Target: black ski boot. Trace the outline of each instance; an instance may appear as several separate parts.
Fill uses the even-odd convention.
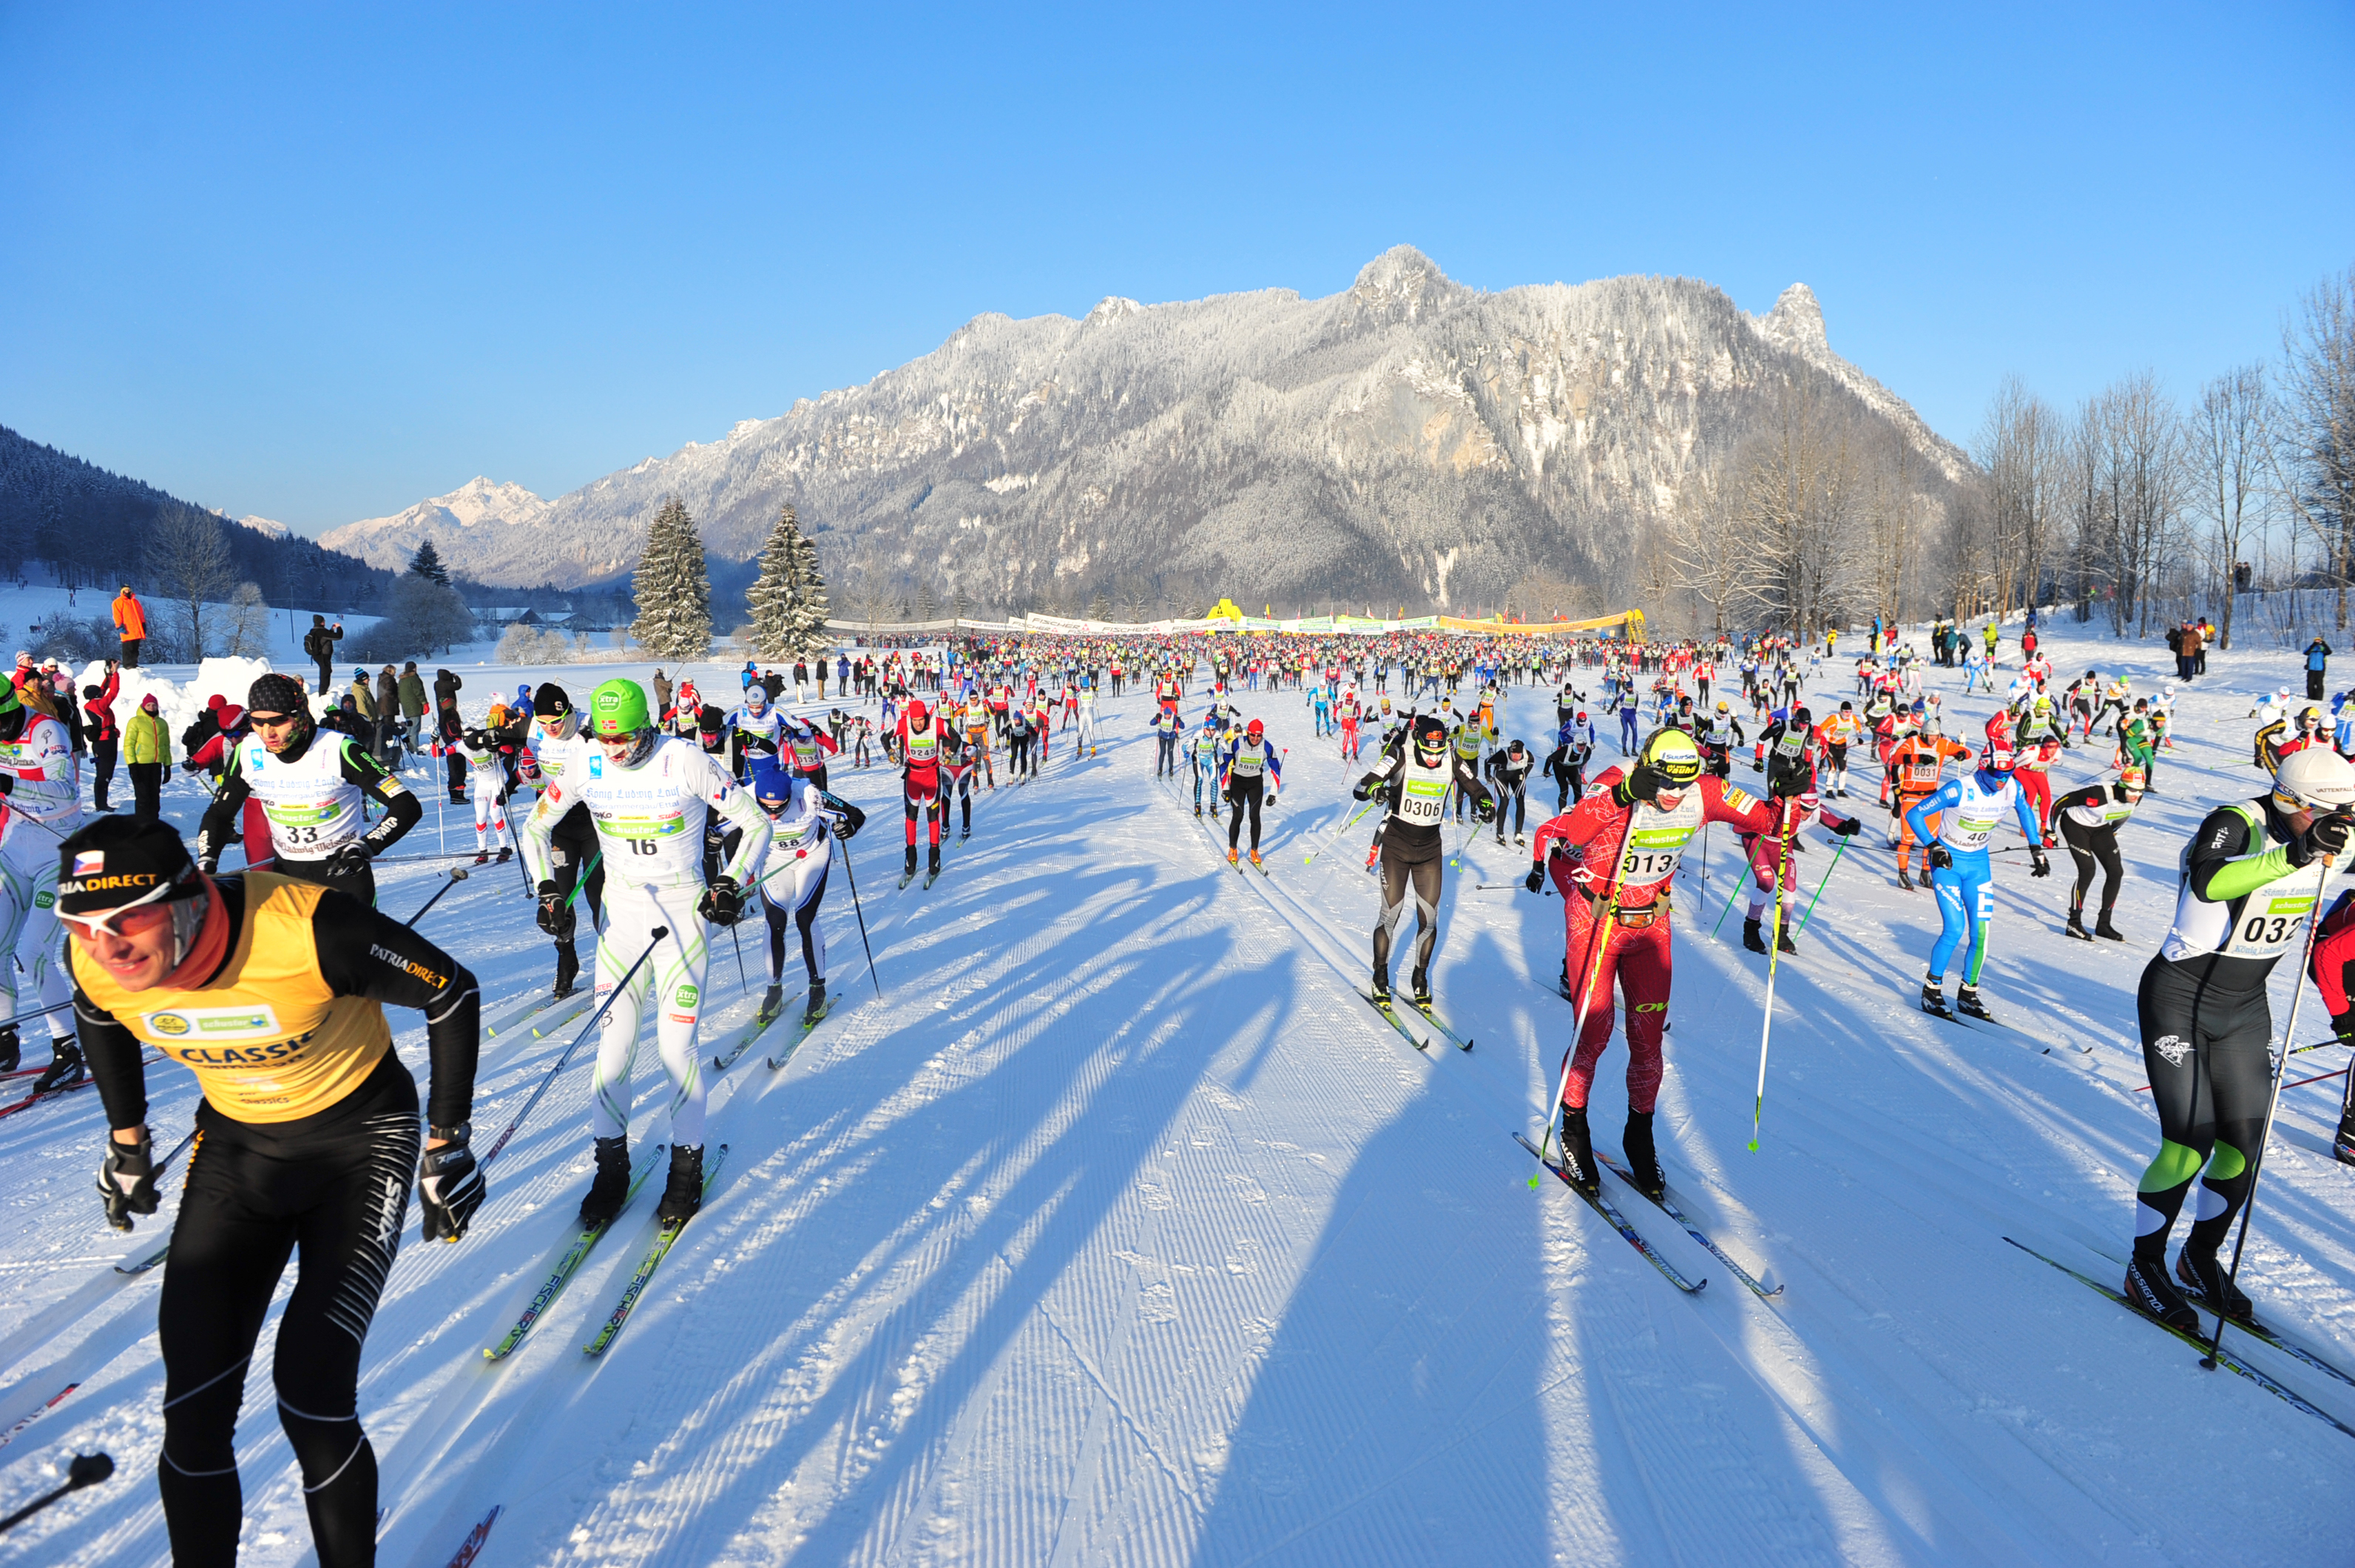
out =
[[[2157,1258],[2147,1257],[2138,1248],[2128,1263],[2121,1290],[2130,1307],[2168,1326],[2195,1335],[2200,1328],[2198,1314],[2166,1276],[2163,1254]]]
[[[2094,940],[2093,935],[2083,923],[2081,908],[2072,908],[2064,926],[2064,935],[2089,942]]]
[[[1795,955],[1797,952],[1789,923],[1785,923],[1778,926],[1776,944],[1779,953]]]
[[[1372,980],[1369,994],[1376,1005],[1386,1008],[1391,1004],[1391,993],[1389,974],[1386,965],[1378,963],[1373,966]]]
[[[21,1046],[18,1031],[13,1024],[0,1028],[0,1073],[12,1073],[17,1071],[21,1062]]]
[[[755,1014],[756,1022],[764,1025],[773,1020],[781,1013],[783,1001],[783,988],[781,984],[772,983],[766,988]]]
[[[594,1138],[595,1172],[590,1190],[580,1206],[579,1220],[583,1228],[596,1228],[610,1223],[621,1210],[628,1196],[630,1170],[626,1135]]]
[[[551,999],[559,1001],[568,998],[574,994],[581,965],[576,945],[569,943],[558,944],[556,976]]]
[[[1411,976],[1411,1001],[1417,1008],[1427,1012],[1433,1005],[1433,997],[1428,983],[1426,971],[1418,967]]]
[[[828,1009],[825,980],[818,979],[812,982],[801,1021],[805,1028],[813,1025],[825,1017]]]
[[[2253,1308],[2248,1297],[2232,1281],[2215,1252],[2198,1253],[2188,1243],[2179,1253],[2175,1267],[2176,1277],[2194,1293],[2210,1309],[2231,1320],[2245,1324],[2253,1321]]]
[[[2334,1154],[2340,1163],[2355,1166],[2355,1109],[2350,1109],[2342,1117],[2334,1140]]]
[[[495,863],[502,865],[508,863],[514,858],[514,851],[512,848],[503,846],[497,852]]]
[[[2096,935],[2103,938],[2121,942],[2126,940],[2125,934],[2115,927],[2111,919],[2111,911],[2105,907],[2100,913],[2094,930]]]
[[[1746,950],[1758,954],[1764,954],[1768,951],[1763,935],[1762,923],[1758,919],[1744,919],[1742,941]]]
[[[1950,1019],[1955,1017],[1945,1002],[1942,987],[1935,979],[1925,979],[1919,1002],[1923,1011]]]
[[[1586,1110],[1564,1105],[1561,1109],[1560,1161],[1561,1169],[1580,1189],[1591,1195],[1600,1195],[1599,1166],[1593,1156]]]
[[[664,1221],[684,1221],[690,1219],[699,1211],[703,1183],[703,1148],[699,1146],[689,1147],[674,1145],[670,1152],[670,1167],[666,1189],[657,1211],[657,1217]]]
[[[1916,885],[1911,877],[1907,866],[1900,865],[1898,882],[1902,890],[1913,891]]]
[[[1623,1144],[1630,1175],[1636,1189],[1648,1198],[1657,1200],[1665,1196],[1665,1179],[1658,1163],[1655,1143],[1652,1113],[1641,1113],[1630,1110],[1623,1137]]]
[[[52,1061],[35,1082],[32,1093],[38,1094],[62,1091],[78,1086],[85,1077],[85,1066],[82,1055],[71,1035],[53,1040]]]
[[[1955,1009],[1965,1016],[1991,1023],[1998,1021],[1982,1001],[1974,987],[1967,985],[1958,986]]]

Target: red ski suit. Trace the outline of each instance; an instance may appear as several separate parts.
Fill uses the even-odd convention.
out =
[[[1597,776],[1584,799],[1539,827],[1532,849],[1563,896],[1566,914],[1565,967],[1573,998],[1585,1016],[1563,1089],[1563,1104],[1581,1110],[1587,1104],[1596,1065],[1613,1032],[1614,979],[1627,1008],[1625,1031],[1630,1058],[1625,1079],[1631,1110],[1652,1112],[1663,1073],[1661,1040],[1671,981],[1670,902],[1667,894],[1686,842],[1706,822],[1724,822],[1745,833],[1772,834],[1775,821],[1764,804],[1714,775],[1704,775],[1685,794],[1677,811],[1665,814],[1649,805],[1621,805],[1614,796],[1624,770],[1614,765]],[[1614,885],[1618,893],[1617,913],[1606,943],[1597,944]]]
[[[903,713],[898,724],[898,738],[903,770],[906,845],[911,857],[917,841],[917,825],[920,813],[928,820],[930,844],[936,857],[941,839],[943,806],[940,773],[944,751],[951,746],[939,716],[928,713],[922,729],[916,728]]]

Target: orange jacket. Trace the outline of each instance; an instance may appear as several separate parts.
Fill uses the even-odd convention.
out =
[[[1902,795],[1926,795],[1939,788],[1943,769],[1948,761],[1968,760],[1973,754],[1970,747],[1945,737],[1916,733],[1900,743],[1891,753],[1891,763],[1896,773],[1898,792]]]
[[[125,590],[112,601],[112,619],[123,640],[144,639],[144,609],[133,594]]]

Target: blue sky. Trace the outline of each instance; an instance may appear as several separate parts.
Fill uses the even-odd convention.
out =
[[[1709,279],[1754,313],[1799,279],[1821,298],[1834,346],[1967,443],[1992,388],[2009,371],[2063,403],[2147,366],[2183,396],[2222,368],[2271,353],[2297,293],[2355,261],[2355,6],[1675,10],[1657,7],[988,10],[750,7],[50,5],[0,0],[0,423],[193,499],[317,531],[490,475],[550,495],[917,357],[978,312],[1081,314],[1109,293],[1153,301],[1276,285],[1329,294],[1388,245],[1415,243],[1458,280],[1486,288],[1648,272]]]

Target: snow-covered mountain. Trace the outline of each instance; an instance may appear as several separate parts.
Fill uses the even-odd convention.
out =
[[[623,570],[665,495],[685,499],[716,559],[750,559],[784,502],[792,502],[837,578],[854,564],[895,581],[1007,608],[1181,584],[1252,598],[1436,605],[1494,604],[1533,567],[1597,583],[1613,598],[1629,586],[1628,532],[1660,517],[1687,477],[1758,428],[1767,392],[1791,376],[1817,371],[1852,398],[1861,417],[1898,427],[1951,482],[1968,462],[1895,395],[1832,351],[1815,295],[1795,283],[1765,317],[1752,317],[1707,283],[1644,276],[1481,293],[1453,282],[1413,247],[1398,246],[1369,263],[1347,292],[1315,301],[1281,289],[1152,305],[1108,297],[1082,318],[980,315],[911,364],[613,474],[550,502],[483,480],[401,514],[329,532],[324,542],[393,565],[430,535],[452,569],[496,583],[560,582]]]
[[[290,537],[291,530],[285,523],[254,515],[250,515],[230,519],[243,527],[271,539],[281,539]]]
[[[446,564],[474,576],[462,562],[508,558],[515,553],[511,542],[499,537],[506,527],[536,525],[547,520],[550,504],[522,486],[477,476],[450,493],[423,500],[393,516],[356,521],[322,535],[322,544],[362,557],[371,564],[404,570],[421,543],[431,538]],[[537,530],[520,553],[527,556],[561,553],[556,532]],[[527,581],[536,584],[550,576],[566,577],[568,571],[552,565]],[[602,576],[615,569],[601,563],[588,566],[586,577]],[[506,576],[488,580],[502,582],[524,582],[525,577]]]

